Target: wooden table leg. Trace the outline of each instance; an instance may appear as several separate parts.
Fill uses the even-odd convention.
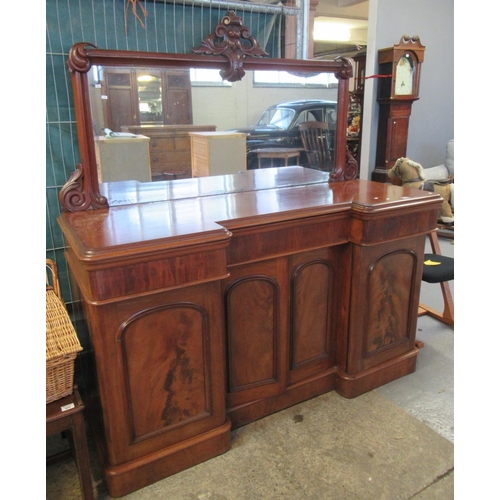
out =
[[[93,500],[94,498],[93,487],[88,449],[85,430],[85,423],[82,411],[73,416],[73,425],[72,434],[75,458],[77,465],[82,493],[84,500]]]

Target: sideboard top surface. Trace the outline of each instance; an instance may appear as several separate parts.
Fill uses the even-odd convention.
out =
[[[231,175],[220,175],[203,177],[161,181],[146,183],[142,183],[135,181],[125,181],[109,183],[100,184],[101,193],[107,198],[110,205],[114,207],[134,204],[176,200],[187,198],[194,198],[240,192],[279,188],[328,182],[329,173],[296,166],[273,168],[245,171]]]
[[[359,180],[329,183],[326,173],[295,166],[288,171],[284,167],[199,179],[190,179],[170,181],[172,191],[178,194],[172,200],[147,203],[136,203],[104,209],[62,213],[59,220],[68,243],[86,260],[118,251],[135,252],[140,250],[151,251],[227,240],[230,232],[237,228],[288,221],[321,215],[333,214],[356,215],[361,217],[401,210],[413,210],[423,206],[439,208],[441,200],[439,195],[425,191],[369,181]]]

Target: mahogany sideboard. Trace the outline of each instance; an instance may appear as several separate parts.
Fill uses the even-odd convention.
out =
[[[98,418],[91,422],[108,491],[113,496],[121,496],[229,450],[230,430],[333,389],[350,399],[416,370],[415,336],[425,237],[435,226],[442,199],[434,193],[363,180],[328,183],[328,173],[296,167],[278,167],[222,176],[153,183],[155,192],[142,196],[137,184],[122,183],[115,196],[125,201],[112,208],[63,213],[59,219],[67,245],[66,258],[90,328],[98,389],[86,403]],[[170,190],[170,201],[159,201],[163,192]]]

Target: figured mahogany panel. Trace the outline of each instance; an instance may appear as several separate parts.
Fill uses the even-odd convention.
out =
[[[286,365],[287,305],[288,301],[287,282],[287,258],[278,258],[256,263],[250,263],[230,268],[230,276],[222,283],[225,319],[227,370],[226,404],[228,410],[232,408],[262,399],[272,398],[284,390],[286,385]]]
[[[327,357],[331,348],[330,335],[330,310],[332,274],[331,264],[327,261],[313,261],[305,264],[296,269],[291,284],[291,332],[290,355],[290,370],[295,369],[304,364]]]
[[[424,236],[367,247],[354,246],[354,255],[355,268],[353,272],[350,321],[349,332],[348,372],[352,374],[363,371],[409,352],[415,348],[416,313],[421,277],[421,262],[423,254]]]
[[[145,456],[151,463],[164,458],[166,448],[204,447],[205,434],[226,425],[225,407],[223,325],[220,282],[214,281],[146,295],[137,295],[120,300],[95,304],[85,301],[85,308],[92,339],[103,424],[103,432],[106,437],[106,455],[103,462],[111,469]],[[164,472],[168,475],[172,463]],[[115,471],[110,469],[109,474],[114,475]],[[123,470],[125,476],[131,471]]]
[[[210,391],[211,380],[206,361],[209,357],[208,346],[204,341],[207,336],[207,311],[192,304],[180,303],[146,310],[136,315],[123,325],[119,337],[122,344],[122,352],[129,405],[129,413],[134,441],[155,433],[171,430],[179,424],[185,424],[210,414],[212,410]]]
[[[415,253],[404,250],[389,253],[382,256],[373,263],[369,271],[366,290],[367,303],[366,303],[364,356],[369,357],[375,355],[382,350],[408,340],[410,332],[403,326],[408,324],[414,279],[414,275],[417,259]]]
[[[229,392],[233,392],[247,388],[276,382],[278,377],[277,370],[276,348],[277,344],[277,303],[278,287],[276,282],[265,276],[250,276],[238,280],[231,285],[226,295],[228,356],[228,378]]]
[[[312,377],[323,377],[338,361],[336,355],[339,349],[344,350],[344,342],[347,336],[347,305],[349,298],[349,286],[345,276],[350,267],[350,246],[346,243],[290,256],[290,308],[289,345],[287,383],[288,387]]]

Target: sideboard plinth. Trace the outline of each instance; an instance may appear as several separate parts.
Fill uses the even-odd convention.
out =
[[[232,422],[232,429],[237,428],[264,417],[282,410],[289,407],[333,390],[335,386],[335,369],[332,368],[317,376],[299,382],[294,385],[287,388],[286,392],[273,397],[264,398],[230,408],[226,411]]]
[[[354,375],[349,375],[341,370],[336,370],[335,383],[335,389],[343,398],[352,399],[377,388],[385,384],[412,373],[416,371],[416,362],[419,349],[415,348],[413,350],[387,362],[362,372]]]
[[[121,497],[146,486],[210,459],[227,452],[231,445],[230,433],[231,423],[228,418],[223,425],[204,434],[200,435],[171,447],[136,459],[114,467],[108,466],[104,468],[104,478],[109,494],[114,497]]]

